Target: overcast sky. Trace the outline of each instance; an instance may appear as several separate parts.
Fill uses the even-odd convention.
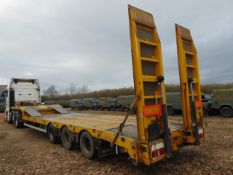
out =
[[[140,0],[135,1],[119,0],[49,0],[0,0],[0,84],[7,84],[12,77],[31,77],[39,79],[43,90],[51,85],[55,85],[60,91],[65,91],[71,82],[77,86],[88,85],[90,90],[95,90],[105,88],[115,88],[133,86],[132,69],[127,4],[130,4],[147,11],[153,14],[160,38],[161,39],[166,83],[179,83],[175,31],[174,23],[178,23],[190,29],[198,52],[201,78],[201,83],[222,83],[233,82],[233,0],[227,0],[218,1],[208,0],[178,0],[175,2],[168,0]]]

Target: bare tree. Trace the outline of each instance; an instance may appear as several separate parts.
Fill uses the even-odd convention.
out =
[[[79,87],[77,92],[79,93],[77,94],[85,94],[89,92],[88,86],[86,85],[82,85],[84,86]]]
[[[52,85],[50,86],[46,89],[43,91],[44,95],[50,98],[54,98],[54,97],[58,96],[58,92],[55,87],[56,86]]]
[[[69,85],[68,92],[70,96],[71,94],[71,96],[75,94],[77,90],[76,85],[74,83],[70,83],[70,87]]]

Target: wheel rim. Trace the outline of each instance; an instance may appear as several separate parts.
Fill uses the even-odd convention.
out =
[[[18,126],[18,120],[15,116],[15,125]]]
[[[50,140],[53,140],[53,132],[51,127],[49,130],[49,136]]]
[[[89,139],[87,138],[84,139],[85,147],[85,151],[90,152],[91,150],[91,144]]]
[[[63,139],[65,144],[68,145],[69,143],[69,136],[68,132],[65,132],[63,135]]]
[[[231,111],[227,109],[223,109],[223,112],[222,112],[224,116],[229,117],[231,115]]]

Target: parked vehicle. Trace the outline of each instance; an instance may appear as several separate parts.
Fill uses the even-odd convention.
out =
[[[128,111],[130,108],[131,104],[133,101],[135,96],[133,95],[129,95],[127,96],[118,96],[117,99],[118,108],[122,111]]]
[[[84,98],[80,100],[81,105],[81,109],[94,109],[94,110],[98,108],[99,102],[94,98]]]
[[[168,92],[167,95],[167,109],[168,115],[173,115],[177,112],[181,112],[182,108],[181,97],[181,93],[179,92]]]
[[[97,100],[99,101],[98,109],[103,110],[116,110],[118,108],[118,104],[116,98],[110,97],[101,97]]]
[[[6,101],[7,94],[7,90],[6,90],[0,93],[0,112],[4,112],[5,111]]]
[[[42,104],[46,105],[50,105],[57,104],[57,102],[55,101],[46,101],[42,102]]]
[[[168,115],[173,115],[179,113],[183,112],[182,111],[181,94],[180,92],[168,92],[167,95],[167,109]],[[204,94],[202,94],[202,99],[203,111],[204,115],[207,115],[208,109],[209,104],[210,106],[211,99],[210,95]]]
[[[62,107],[65,108],[70,108],[70,99],[69,101],[65,101],[62,103]]]
[[[76,109],[80,109],[81,107],[81,99],[71,99],[69,105],[70,103],[70,107],[72,110]]]
[[[15,107],[22,106],[32,106],[41,103],[40,89],[40,85],[38,80],[36,79],[24,79],[12,78],[8,87],[7,92],[6,102],[5,117],[8,122],[9,123],[13,123],[18,122],[16,118],[16,115],[14,115],[14,112],[18,112],[14,110]]]
[[[5,100],[4,96],[0,96],[0,112],[4,112],[5,110]]]
[[[208,108],[208,111],[211,113],[215,112],[219,112],[222,116],[227,117],[233,117],[233,89],[220,89],[218,90],[213,90],[212,95],[212,99]]]

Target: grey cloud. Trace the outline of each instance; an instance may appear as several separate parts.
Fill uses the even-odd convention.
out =
[[[92,90],[106,88],[133,86],[130,44],[127,5],[129,3],[150,12],[154,15],[162,45],[166,83],[179,83],[174,23],[179,23],[191,29],[192,34],[198,50],[201,78],[203,83],[233,82],[233,64],[232,60],[233,52],[231,48],[233,44],[232,22],[233,16],[232,9],[233,3],[231,0],[219,1],[214,2],[210,0],[204,1],[190,1],[180,0],[175,2],[167,1],[127,1],[123,0],[117,1],[106,1],[102,0],[98,1],[89,0],[83,1],[68,0],[50,1],[35,1],[25,0],[19,1],[13,0],[8,2],[0,1],[0,59],[1,63],[0,80],[0,84],[4,84],[8,82],[11,77],[32,77],[39,78],[43,89],[54,83],[63,92],[72,81],[78,86],[85,84]]]

